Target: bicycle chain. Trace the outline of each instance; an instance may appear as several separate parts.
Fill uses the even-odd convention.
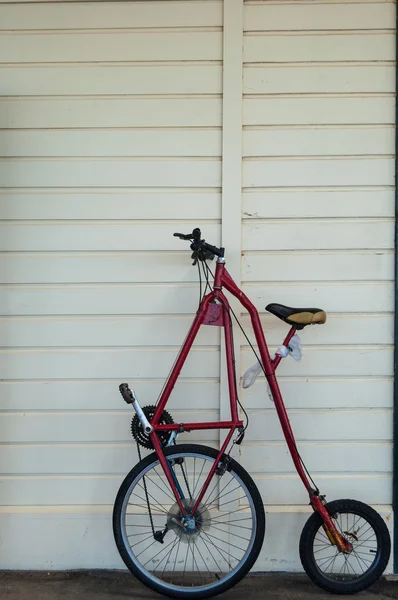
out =
[[[181,462],[180,464],[183,475],[186,486],[191,500],[192,500],[192,495],[190,491],[189,485],[185,471]]]

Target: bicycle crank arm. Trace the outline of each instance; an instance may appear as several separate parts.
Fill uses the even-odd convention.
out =
[[[153,428],[149,422],[143,411],[133,390],[130,389],[128,383],[123,383],[119,385],[119,390],[123,398],[127,404],[132,404],[145,433],[149,435],[153,432]]]

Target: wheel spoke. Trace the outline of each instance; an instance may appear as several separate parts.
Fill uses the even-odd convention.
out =
[[[239,525],[235,525],[236,522],[244,521],[253,519],[249,518],[248,519],[244,519],[232,521],[213,521],[218,525],[228,525],[236,527],[240,529],[252,531],[252,528]],[[208,523],[212,523],[212,519],[207,520],[203,521],[205,524]]]
[[[136,546],[137,546],[142,543],[146,541],[151,538],[153,538],[153,534],[152,534],[147,537],[143,539],[145,540],[139,540],[141,541],[137,542]],[[131,536],[126,536],[129,538],[134,536],[129,535]],[[140,535],[139,533],[138,535]]]
[[[355,553],[354,555],[357,560],[359,566],[363,575],[364,572],[360,562],[359,561],[358,557]]]
[[[334,563],[334,561],[335,561],[338,554],[338,552],[337,550],[333,556],[332,554],[331,560],[328,561],[326,565],[327,566],[324,566],[323,570],[326,572],[330,566],[331,567]]]
[[[181,537],[179,537],[178,540],[178,545],[176,553],[176,557],[174,563],[173,571],[171,577],[171,582],[172,582],[175,571],[175,569],[177,562],[179,550],[180,549]]]
[[[219,484],[219,480],[217,480],[215,485],[212,490],[211,494],[206,498],[206,505],[209,506],[213,504],[220,498],[222,493],[230,484],[234,482],[235,481],[232,477],[224,486],[220,491],[217,497],[211,500],[211,496]]]
[[[146,479],[150,481],[171,499],[174,503],[176,499],[175,498],[166,487],[166,486],[162,478],[158,473],[155,467],[154,466],[154,471],[157,476],[162,483],[162,487],[147,476],[146,475]]]
[[[226,496],[227,496],[232,493],[241,488],[239,484],[238,486],[234,488],[228,492],[224,494],[221,495],[219,494],[210,505],[209,503],[208,506],[209,508],[214,505],[217,501]],[[224,503],[222,504],[226,504],[228,503]]]
[[[193,497],[195,497],[195,494],[198,483],[199,482],[203,472],[205,465],[205,461],[203,461],[202,469],[201,470],[196,483],[195,482],[195,486],[193,490]]]
[[[177,538],[176,538],[167,546],[169,547],[171,543],[172,545],[172,546],[169,552],[170,553],[165,554],[165,555],[162,559],[154,568],[154,572],[158,569],[163,562],[164,561],[165,561],[165,565],[163,569],[162,574],[162,576],[167,566],[168,560],[177,543]],[[167,549],[167,547],[163,549]]]
[[[213,539],[220,541],[224,543],[229,546],[231,546],[236,549],[241,550],[241,547],[238,546],[233,544],[230,542],[225,541],[221,538],[216,537],[209,534],[206,534]],[[241,559],[237,559],[235,560],[239,560]]]
[[[233,568],[228,558],[226,560],[225,555],[225,551],[214,544],[207,534],[204,532],[203,531],[204,535],[208,538],[209,543],[213,545],[214,547],[219,553],[223,560],[227,562],[231,570],[233,569]]]
[[[222,571],[212,553],[210,548],[207,544],[203,536],[202,539],[202,540],[213,560],[215,564],[218,568],[220,572],[221,574],[222,572]]]
[[[145,567],[149,562],[154,561],[154,559],[158,556],[174,543],[174,539],[166,546],[161,548],[161,550],[153,556],[151,556],[148,560],[143,566]],[[138,557],[140,555],[137,555],[137,559]],[[155,541],[156,543],[156,540]],[[155,568],[156,570],[156,567]]]
[[[236,537],[245,541],[245,542],[249,542],[251,540],[249,539],[244,537],[237,534],[229,533],[234,537]],[[213,528],[223,533],[225,533],[225,531],[217,527],[213,526]]]
[[[324,565],[327,564],[330,559],[333,559],[336,554],[336,551],[335,554],[328,555],[327,557],[322,557],[320,560],[323,562],[318,565],[321,568],[323,568]]]
[[[194,565],[196,565],[199,574],[202,581],[204,581],[203,578],[203,576],[197,564],[197,562],[195,558],[193,550],[191,546],[191,542],[189,540],[188,542],[188,546],[191,551],[193,559]]]

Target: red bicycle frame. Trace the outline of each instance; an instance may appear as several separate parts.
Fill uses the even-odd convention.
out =
[[[233,349],[232,328],[229,303],[223,292],[223,288],[233,295],[249,313],[264,370],[273,398],[284,436],[298,474],[307,490],[312,507],[320,513],[324,522],[325,529],[331,540],[342,552],[347,552],[348,544],[336,529],[318,491],[312,488],[299,456],[294,436],[276,377],[276,370],[282,358],[278,353],[272,360],[269,352],[257,310],[250,300],[237,286],[226,269],[224,259],[220,257],[217,261],[214,282],[214,290],[203,298],[195,318],[158,402],[151,424],[153,431],[150,437],[157,455],[183,516],[187,514],[157,435],[158,432],[178,432],[214,429],[230,429],[190,513],[194,515],[216,471],[219,462],[222,458],[235,430],[243,426],[243,422],[239,420],[237,404],[238,399]],[[224,327],[226,356],[231,415],[231,421],[205,422],[195,422],[176,424],[159,424],[160,417],[167,403],[198,332],[202,325],[210,325]],[[287,347],[296,331],[296,327],[291,327],[283,343]]]

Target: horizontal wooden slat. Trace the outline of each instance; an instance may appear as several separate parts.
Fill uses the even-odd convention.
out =
[[[86,444],[56,445],[50,446],[46,444],[40,445],[6,445],[2,447],[3,452],[0,461],[0,473],[5,474],[53,474],[54,461],[58,462],[58,474],[118,474],[124,476],[139,459],[136,445],[132,438],[130,443],[113,445],[103,444]]]
[[[85,444],[57,445],[5,445],[1,447],[0,458],[0,473],[5,474],[53,474],[54,464],[58,465],[57,474],[126,474],[138,460],[137,449],[132,439],[130,444],[106,445]],[[300,445],[301,456],[313,472],[365,472],[371,470],[376,473],[392,471],[392,445],[386,443],[362,444],[307,444]],[[264,471],[268,473],[294,473],[294,467],[288,450],[284,443],[277,444],[251,445],[243,444],[241,451],[241,465],[251,473]],[[369,464],[362,459],[365,454],[371,457]]]
[[[358,158],[341,158],[320,160],[302,159],[294,160],[290,159],[280,160],[275,159],[263,160],[249,160],[244,163],[243,174],[243,183],[244,187],[281,186],[354,186],[377,185],[393,185],[394,162],[392,158]]]
[[[242,230],[242,247],[247,250],[268,250],[333,249],[345,249],[394,248],[394,225],[392,221],[384,220],[315,220],[308,221],[301,219],[295,222],[283,220],[279,221],[250,221],[244,224]],[[307,268],[310,267],[310,257],[307,263]],[[336,274],[338,268],[336,263]]]
[[[1,477],[0,484],[4,491],[0,498],[0,504],[4,506],[10,505],[23,506],[27,504],[40,506],[57,505],[108,505],[112,506],[122,479],[122,475],[108,476],[84,476],[77,477],[69,476],[35,477]],[[391,476],[339,475],[317,476],[316,480],[322,491],[327,493],[328,498],[357,497],[370,504],[390,504],[392,500],[392,481]],[[266,505],[308,505],[308,494],[297,476],[290,475],[280,476],[256,476],[255,481]],[[272,514],[267,515],[267,520],[273,522],[276,533],[285,526],[290,513],[283,513],[275,523]],[[302,525],[309,515],[292,514],[292,526],[297,523],[297,519],[304,517]],[[82,519],[80,516],[72,522],[83,522],[87,529],[87,519]],[[98,517],[95,521],[96,539],[98,539]],[[271,567],[266,561],[266,569]],[[67,523],[70,529],[70,516]],[[43,527],[39,519],[41,532]],[[79,559],[80,567],[83,562]],[[107,516],[107,523],[111,516]],[[291,536],[288,541],[291,545]],[[95,567],[96,563],[89,566]],[[21,521],[19,514],[17,519]]]
[[[0,225],[0,234],[2,249],[7,251],[18,250],[36,251],[41,250],[111,250],[163,250],[186,251],[186,266],[189,266],[190,252],[188,244],[173,236],[175,230],[190,231],[190,224],[184,223],[175,224],[159,221],[149,223],[120,221],[111,223],[96,221],[95,223],[55,222],[45,224],[39,223],[11,223]],[[219,243],[220,230],[219,225],[205,224],[206,237],[215,244]],[[174,258],[165,256],[166,262],[171,263]]]
[[[295,378],[279,378],[280,386],[284,401],[288,409],[318,409],[322,407],[333,408],[359,408],[380,409],[393,407],[393,379],[372,377],[364,378],[311,378],[305,377]],[[241,398],[246,408],[259,409],[271,408],[274,406],[268,395],[264,379],[259,378],[253,386],[241,392]],[[306,353],[305,340],[305,335],[303,335],[304,347],[304,353]],[[253,356],[253,365],[256,360]]]
[[[76,318],[53,319],[55,318],[18,319],[0,318],[0,334],[1,346],[58,346],[85,346],[98,347],[111,346],[181,346],[190,328],[193,317],[165,316],[161,317],[149,316],[150,317]],[[199,331],[195,345],[220,345],[220,328],[203,326]]]
[[[392,444],[382,443],[356,443],[316,444],[302,443],[299,449],[302,458],[312,473],[344,473],[351,472],[355,473],[362,472],[392,472]],[[294,465],[286,444],[243,445],[241,451],[241,463],[250,473],[295,473]],[[15,446],[13,450],[11,456],[17,455],[19,449]],[[67,456],[67,448],[62,448],[63,454]],[[44,451],[39,447],[40,456]],[[41,464],[41,460],[37,460],[36,465]],[[37,451],[36,447],[32,447],[32,451]],[[32,472],[34,472],[34,465],[32,461]],[[23,456],[23,449],[18,455]],[[20,461],[23,469],[24,462]],[[26,463],[29,463],[31,459],[27,459]],[[363,457],[367,456],[366,462]]]
[[[339,346],[317,347],[306,347],[302,354],[301,361],[283,360],[277,371],[280,376],[299,377],[311,376],[316,377],[359,377],[363,376],[388,377],[393,375],[393,349],[389,346]],[[242,361],[242,373],[253,364],[253,352],[248,348],[241,353]],[[277,349],[271,347],[271,351]]]
[[[327,323],[323,326],[306,327],[304,331],[299,332],[304,350],[306,346],[323,345],[355,345],[378,344],[376,345],[393,344],[394,335],[392,314],[339,314],[333,313],[327,315]],[[288,329],[288,325],[270,313],[266,312],[260,316],[261,323],[269,344],[279,346],[285,337]],[[247,314],[240,320],[253,344],[255,339],[252,331],[250,318]],[[33,325],[29,321],[25,324],[28,329]],[[247,347],[247,341],[242,338],[242,344]],[[13,323],[10,319],[10,329]],[[22,321],[20,328],[24,326]]]
[[[314,34],[284,35],[280,33],[272,35],[247,35],[244,40],[244,61],[255,63],[311,62],[354,61],[377,61],[394,60],[395,52],[395,36],[392,31],[381,33],[368,32],[364,33],[333,33],[325,34],[325,32]]]
[[[273,128],[269,129],[249,130],[245,131],[243,137],[243,155],[247,157],[266,156],[347,155],[390,155],[394,153],[395,136],[393,127],[377,128],[373,127],[353,128],[318,128],[277,129]],[[6,140],[7,152],[12,152],[14,137],[8,145]],[[209,138],[208,143],[211,149],[218,146],[215,138],[212,145]],[[21,143],[21,154],[23,151],[23,144]],[[195,146],[195,137],[192,142]],[[39,148],[33,151],[40,152]]]
[[[261,254],[245,253],[243,257],[242,270],[242,278],[246,281],[276,281],[281,280],[292,281],[299,280],[322,281],[345,280],[349,281],[362,280],[394,280],[394,251],[384,253],[379,251],[373,252],[369,251],[355,252],[303,252],[295,251],[283,253],[269,252]],[[15,270],[11,266],[10,273]]]
[[[199,281],[197,269],[192,268],[191,253],[187,251],[180,253],[169,252],[165,253],[155,252],[144,253],[108,254],[103,253],[89,254],[74,253],[66,254],[46,254],[34,253],[18,254],[8,253],[0,254],[0,283],[55,283],[70,282],[74,283],[119,282],[190,282],[195,283]]]
[[[108,28],[182,27],[191,26],[222,26],[222,1],[204,1],[192,2],[188,1],[128,2],[111,2],[80,2],[74,6],[60,2],[26,4],[8,5],[8,3],[0,7],[0,15],[1,29],[11,30],[26,29],[85,29]]]
[[[222,92],[221,67],[217,65],[183,65],[151,66],[125,65],[121,63],[117,65],[87,65],[83,64],[79,65],[60,65],[54,66],[48,65],[0,67],[0,74],[2,85],[2,94],[7,96],[22,95],[40,96],[45,95],[77,95],[110,94],[114,95],[125,94],[217,94]]]
[[[244,101],[244,125],[270,125],[361,124],[373,124],[384,123],[393,124],[395,120],[394,107],[394,98],[390,96],[352,96],[341,97],[329,96],[307,97],[303,96],[255,98],[246,97]],[[14,108],[14,113],[18,109]]]
[[[55,97],[4,98],[0,99],[0,128],[24,128],[117,127],[178,127],[221,126],[221,99],[212,97],[196,98],[175,98],[105,97],[83,97],[79,98]]]
[[[0,315],[25,315],[80,314],[91,315],[100,314],[192,314],[198,307],[198,285],[118,285],[89,285],[15,286],[0,287]]]
[[[189,261],[187,253],[151,253],[107,254],[103,253],[91,254],[82,253],[60,254],[8,254],[0,254],[0,283],[47,283],[148,282],[176,282],[181,281],[194,283],[198,281],[198,274]],[[261,281],[319,281],[392,280],[394,276],[394,252],[322,252],[303,252],[295,251],[291,253],[245,253],[242,260],[242,277],[246,282]]]
[[[374,63],[373,65],[366,65],[328,64],[308,66],[299,65],[273,66],[248,66],[244,68],[244,94],[277,94],[324,93],[385,92],[394,93],[394,66]]]
[[[146,348],[138,349],[134,347],[113,349],[81,349],[1,350],[0,355],[2,377],[9,380],[22,379],[60,379],[75,378],[79,379],[104,378],[166,378],[179,349],[164,348],[160,349]],[[357,347],[307,347],[300,362],[284,361],[279,369],[280,375],[325,377],[336,376],[360,377],[365,376],[391,376],[393,371],[393,353],[391,347],[377,346],[359,346]],[[218,376],[219,360],[217,351],[196,348],[190,355],[182,372],[182,377],[213,378]],[[249,367],[253,362],[252,351],[246,350],[242,354],[242,371]]]
[[[244,30],[268,31],[312,30],[365,29],[394,29],[395,6],[393,2],[360,2],[339,4],[329,3],[302,2],[295,4],[289,2],[288,9],[285,3],[265,3],[245,6],[244,17]]]
[[[131,441],[130,424],[130,412],[125,411],[118,413],[107,412],[101,413],[92,412],[66,413],[59,415],[44,413],[2,414],[1,442],[80,442]],[[392,411],[370,411],[337,412],[323,411],[318,413],[290,411],[290,419],[298,441],[325,440],[344,440],[348,441],[363,440],[383,440],[390,441],[392,437]],[[283,435],[276,414],[272,412],[256,412],[248,414],[251,418],[246,440],[277,441],[283,440]],[[198,412],[175,413],[177,422],[217,420],[217,414],[213,412]],[[196,439],[214,439],[214,431],[195,432]]]
[[[344,282],[340,284],[336,283],[278,283],[267,282],[266,284],[244,284],[243,289],[260,311],[264,311],[265,305],[271,302],[277,302],[291,306],[320,306],[328,312],[352,312],[356,313],[367,312],[392,312],[394,308],[394,295],[393,286],[391,282],[376,283],[370,282],[352,283]]]
[[[338,474],[336,475],[316,475],[316,482],[322,491],[322,493],[326,493],[328,500],[347,497],[352,498],[359,498],[364,502],[370,504],[390,504],[392,500],[392,479],[390,475],[370,475]],[[265,476],[254,477],[265,504],[286,506],[286,503],[296,505],[308,505],[308,494],[297,475],[277,476]],[[285,518],[282,523],[286,523]]]
[[[157,285],[98,284],[92,285],[4,286],[0,289],[0,315],[53,315],[154,314],[191,314],[197,309],[198,297],[198,285],[161,284]],[[266,304],[277,301],[286,305],[307,306],[318,305],[330,312],[394,312],[394,287],[392,282],[369,283],[364,282],[352,284],[348,282],[338,283],[268,283],[264,285],[258,284],[244,284],[243,289],[259,310],[263,311]]]
[[[392,437],[392,412],[388,410],[372,410],[339,412],[325,410],[317,412],[309,411],[289,411],[289,418],[297,440],[308,441],[324,440],[329,441],[360,441],[383,440],[390,441]],[[270,441],[276,441],[283,440],[283,434],[275,411],[253,412],[249,411],[250,425],[247,432],[247,440]]]
[[[117,349],[17,350],[0,350],[0,371],[5,379],[61,379],[74,378],[78,379],[105,378],[166,378],[175,361],[179,349],[160,348],[156,349],[150,348],[121,348]],[[181,377],[216,378],[219,374],[219,355],[216,349],[203,349],[198,348],[192,350],[181,372]]]
[[[90,412],[70,413],[65,413],[61,416],[47,413],[3,414],[0,418],[2,424],[0,436],[0,442],[96,442],[113,441],[131,442],[130,424],[131,420],[131,410],[118,413],[107,412],[99,413]],[[218,411],[204,412],[179,411],[175,413],[177,422],[186,422],[213,421],[218,419]],[[191,439],[207,441],[215,441],[219,433],[215,431],[207,430],[189,434]]]
[[[83,130],[71,131],[54,129],[43,131],[10,131],[2,132],[0,147],[1,154],[5,157],[24,156],[29,157],[52,156],[68,157],[93,156],[117,157],[128,156],[142,157],[177,156],[203,157],[208,156],[221,156],[221,131],[190,129],[180,130],[176,129],[126,130],[115,130],[111,131],[101,130]],[[369,141],[377,149],[379,143],[377,138]],[[385,144],[385,154],[389,149],[388,144]],[[388,142],[385,134],[383,141]]]
[[[353,189],[347,188],[325,190],[321,189],[263,190],[245,190],[243,194],[242,209],[244,218],[299,218],[318,217],[322,218],[333,217],[394,217],[394,190],[378,188],[372,189]]]
[[[133,32],[124,30],[115,32],[96,32],[40,33],[0,34],[0,52],[3,63],[70,62],[157,61],[221,60],[222,56],[222,33],[214,31],[186,31],[177,29],[169,32],[152,31],[148,32]]]
[[[221,200],[220,193],[216,190],[199,191],[184,189],[106,189],[102,188],[62,190],[56,189],[26,190],[0,190],[0,218],[5,220],[9,219],[14,220],[27,219],[40,220],[63,219],[103,219],[107,220],[152,219],[196,219],[190,222],[195,226],[202,219],[219,219],[221,215]],[[157,182],[152,181],[152,186]],[[187,231],[192,229],[191,225]]]
[[[219,187],[221,183],[221,167],[218,160],[165,160],[103,159],[85,159],[77,158],[68,160],[35,159],[27,160],[9,159],[0,162],[0,176],[4,187],[22,188],[31,187],[90,187],[94,186],[117,187],[133,186],[138,187],[152,186],[163,187]]]
[[[0,403],[3,410],[15,411],[20,410],[48,410],[52,411],[79,410],[118,410],[125,411],[126,406],[119,393],[118,386],[121,381],[117,379],[110,381],[105,380],[79,381],[58,381],[54,380],[42,381],[4,382],[0,383]],[[219,385],[216,380],[202,380],[198,379],[188,380],[178,379],[166,408],[174,414],[174,410],[181,410],[194,409],[198,407],[202,410],[218,410],[219,402]],[[155,404],[163,387],[164,379],[137,380],[128,376],[127,380],[134,390],[142,406]]]
[[[193,316],[180,317],[162,316],[136,317],[84,317],[55,318],[51,317],[20,318],[0,317],[0,337],[3,346],[11,347],[28,346],[98,346],[175,345],[181,345],[193,320]],[[304,347],[308,345],[353,344],[393,344],[393,315],[349,315],[334,314],[328,315],[327,326],[307,328],[301,335]],[[285,337],[287,329],[286,324],[270,314],[260,317],[269,345],[279,345]],[[195,344],[211,345],[219,343],[220,329],[205,326],[200,329]],[[254,338],[251,328],[249,317],[245,316],[241,321],[253,342]],[[246,345],[245,339],[241,342]]]

